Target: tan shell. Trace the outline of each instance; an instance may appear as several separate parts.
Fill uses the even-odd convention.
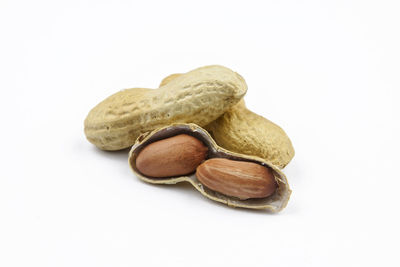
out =
[[[242,100],[216,120],[204,127],[206,128],[220,146],[235,152],[257,156],[266,159],[278,167],[283,168],[289,163],[294,156],[295,152],[290,140],[282,128],[265,118],[247,109],[243,100]]]
[[[289,138],[283,129],[269,120],[247,109],[243,99],[239,103],[234,106],[217,119],[204,127],[213,137],[217,144],[229,150],[244,154],[257,156],[266,159],[278,167],[283,168],[289,163],[294,156],[295,152],[291,142]],[[173,74],[163,79],[160,85],[165,85],[182,74]]]
[[[131,146],[140,134],[149,131],[177,122],[192,122],[202,126],[206,125],[220,116],[239,101],[247,91],[247,86],[244,80],[240,75],[225,67],[216,65],[199,68],[177,77],[165,85],[157,89],[134,88],[121,91],[107,98],[91,110],[85,120],[85,132],[87,139],[101,149],[108,150],[119,150]]]
[[[149,133],[144,134],[138,138],[135,144],[132,148],[129,154],[129,164],[133,172],[142,180],[149,183],[158,184],[175,184],[181,182],[188,182],[194,186],[201,194],[210,199],[233,207],[237,207],[253,209],[264,209],[273,212],[277,212],[283,209],[287,205],[291,192],[286,178],[279,168],[275,166],[271,163],[261,158],[231,152],[218,146],[206,130],[194,124],[173,124]],[[153,142],[183,133],[191,135],[201,140],[209,149],[209,159],[214,157],[253,162],[270,167],[273,171],[278,187],[277,191],[272,195],[266,198],[242,200],[234,197],[227,196],[212,190],[202,185],[200,181],[197,179],[195,174],[186,176],[166,178],[157,178],[147,177],[141,174],[137,169],[135,164],[136,158],[140,151],[147,145]]]

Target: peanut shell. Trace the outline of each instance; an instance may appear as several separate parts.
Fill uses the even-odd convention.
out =
[[[235,152],[257,156],[266,159],[278,167],[283,168],[289,163],[294,156],[295,152],[290,140],[282,128],[269,120],[247,109],[243,100],[242,100],[216,120],[205,126],[205,127],[220,146]]]
[[[251,111],[246,108],[243,98],[239,103],[234,106],[217,119],[204,127],[212,136],[218,145],[232,151],[244,154],[257,156],[266,159],[278,167],[283,168],[289,163],[294,156],[295,152],[291,142],[284,130],[279,126],[271,121]],[[182,75],[177,73],[170,75],[163,79],[160,85],[165,85]]]
[[[274,212],[280,211],[287,205],[291,192],[286,177],[277,166],[266,160],[258,157],[241,154],[229,151],[223,148],[218,146],[206,130],[194,124],[173,124],[144,134],[138,138],[135,144],[131,149],[129,155],[129,164],[133,172],[142,180],[148,183],[159,184],[175,184],[181,182],[188,182],[204,196],[210,199],[227,205],[233,207],[238,207],[252,209],[262,209]],[[256,163],[271,169],[278,186],[276,190],[271,196],[263,198],[257,198],[242,200],[238,198],[225,195],[212,190],[203,185],[197,178],[195,174],[164,178],[155,178],[144,175],[136,168],[136,158],[144,147],[154,142],[168,138],[181,134],[186,134],[197,138],[205,144],[208,148],[208,158],[225,158],[235,160],[246,161]]]
[[[216,119],[233,106],[243,97],[247,90],[247,86],[243,78],[238,74],[229,69],[222,66],[215,65],[202,67],[183,74],[157,89],[134,88],[121,91],[107,98],[92,109],[85,120],[84,129],[87,139],[99,148],[105,150],[119,150],[129,147],[134,144],[135,140],[140,134],[177,122],[191,122],[204,126]]]

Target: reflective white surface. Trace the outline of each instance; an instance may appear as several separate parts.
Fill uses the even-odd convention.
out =
[[[0,233],[0,266],[300,266],[399,266],[398,250],[399,230],[400,177],[398,167],[400,144],[399,102],[400,78],[399,2],[395,1],[329,1],[201,1],[70,1],[62,3],[54,1],[1,1],[0,6],[0,104],[1,124]],[[296,151],[295,157],[285,170],[293,192],[287,208],[277,215],[231,208],[207,200],[189,185],[157,186],[143,183],[131,173],[127,162],[128,152],[102,152],[86,141],[83,132],[83,120],[90,109],[104,98],[120,89],[134,87],[155,88],[164,77],[175,72],[184,72],[209,63],[224,65],[242,74],[249,87],[245,100],[250,109],[282,126],[292,140]]]

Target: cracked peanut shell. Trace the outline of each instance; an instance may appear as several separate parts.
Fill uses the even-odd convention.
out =
[[[238,207],[252,209],[262,209],[274,212],[281,211],[287,205],[291,192],[286,177],[277,166],[266,160],[258,157],[241,154],[229,151],[217,145],[207,131],[195,124],[172,124],[172,125],[164,127],[142,135],[138,138],[135,144],[131,149],[129,155],[129,164],[133,172],[142,180],[148,183],[157,184],[175,184],[181,182],[188,182],[204,196],[210,199],[227,205],[233,207]],[[203,142],[208,149],[208,154],[206,159],[215,158],[224,158],[232,160],[251,162],[270,168],[277,184],[277,188],[274,193],[270,196],[262,198],[253,198],[245,200],[223,194],[206,187],[197,178],[195,173],[174,177],[166,177],[158,178],[146,176],[139,171],[136,165],[136,160],[141,151],[147,146],[155,142],[182,134],[190,135]]]

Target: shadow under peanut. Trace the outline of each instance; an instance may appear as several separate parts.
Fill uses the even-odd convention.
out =
[[[156,190],[167,190],[171,192],[171,194],[179,194],[183,195],[188,198],[196,199],[196,202],[198,201],[206,205],[210,205],[210,208],[215,208],[227,210],[229,212],[251,214],[255,214],[260,216],[264,215],[271,216],[279,215],[279,213],[274,213],[266,210],[248,209],[244,208],[232,207],[222,203],[211,200],[205,197],[193,187],[190,183],[186,182],[182,182],[175,184],[150,184],[143,181],[136,177],[140,182],[142,184],[146,186],[151,186],[156,187]],[[196,203],[192,204],[197,205]]]
[[[198,201],[210,206],[210,208],[214,208],[223,209],[227,211],[242,214],[254,214],[260,216],[277,216],[280,214],[285,213],[286,209],[278,213],[271,212],[266,210],[249,209],[236,207],[232,207],[225,204],[219,202],[213,201],[205,197],[193,187],[190,183],[186,182],[182,182],[175,184],[150,184],[145,182],[141,180],[135,175],[131,172],[129,167],[128,160],[130,148],[125,149],[116,151],[106,151],[93,147],[92,149],[94,153],[111,161],[112,162],[118,162],[125,165],[130,179],[136,179],[141,185],[146,186],[156,187],[155,191],[156,190],[167,190],[171,192],[171,194],[179,194],[183,195],[188,198],[194,198]]]
[[[97,154],[112,161],[124,162],[127,166],[129,169],[128,160],[130,148],[122,149],[124,150],[112,151],[108,151],[102,150],[96,147],[93,147],[92,150]]]

